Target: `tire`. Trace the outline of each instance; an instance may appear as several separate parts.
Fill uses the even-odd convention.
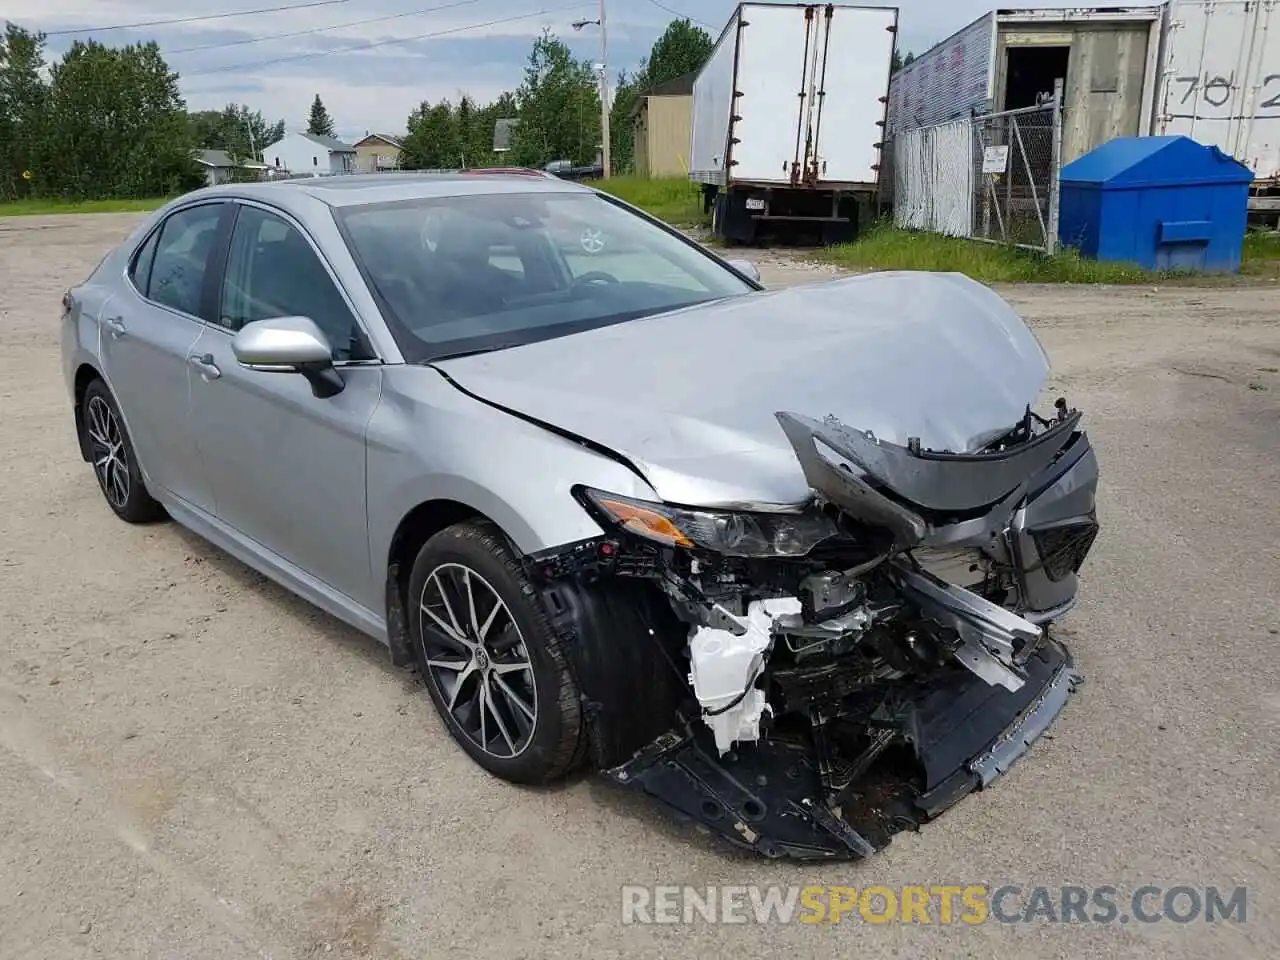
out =
[[[138,524],[155,522],[166,518],[165,510],[147,491],[134,448],[117,405],[110,391],[101,379],[95,379],[88,385],[83,396],[80,428],[82,432],[82,447],[87,453],[104,498],[115,514],[126,522]]]
[[[410,636],[421,675],[436,708],[452,737],[477,764],[501,779],[521,784],[542,784],[561,779],[582,763],[588,741],[579,692],[567,655],[520,564],[514,558],[501,534],[490,523],[468,522],[449,527],[430,538],[417,555],[411,572],[407,605]]]
[[[731,190],[720,194],[725,198],[721,214],[721,232],[726,241],[737,245],[748,246],[755,242],[759,221],[753,219],[746,207],[748,197],[745,190]]]

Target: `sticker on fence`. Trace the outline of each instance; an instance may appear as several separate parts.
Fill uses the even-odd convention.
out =
[[[982,173],[987,174],[1003,174],[1007,171],[1009,149],[1008,145],[986,146],[983,153]]]

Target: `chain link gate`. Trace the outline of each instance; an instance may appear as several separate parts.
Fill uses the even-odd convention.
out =
[[[1044,105],[974,117],[904,131],[893,137],[892,156],[895,222],[900,227],[995,243],[1009,244],[1053,254],[1058,230],[1058,174],[1061,164],[1062,124],[1061,91]]]

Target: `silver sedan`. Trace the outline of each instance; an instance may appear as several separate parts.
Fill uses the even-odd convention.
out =
[[[1035,337],[997,294],[959,275],[883,273],[772,293],[761,290],[751,265],[727,261],[613,197],[547,176],[459,174],[332,178],[198,190],[159,209],[63,299],[63,358],[78,439],[110,508],[130,523],[171,518],[391,649],[393,663],[416,668],[452,737],[479,765],[512,782],[549,782],[586,763],[765,856],[863,857],[1001,774],[1054,719],[1079,675],[1050,628],[1076,601],[1077,574],[1095,538],[1096,462],[1078,413],[1063,400],[1037,414],[1049,364]]]

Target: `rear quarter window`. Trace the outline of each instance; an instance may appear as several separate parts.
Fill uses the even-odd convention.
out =
[[[129,276],[135,288],[145,297],[148,293],[148,287],[157,244],[159,236],[159,230],[154,230],[143,245],[135,253],[129,267]]]

